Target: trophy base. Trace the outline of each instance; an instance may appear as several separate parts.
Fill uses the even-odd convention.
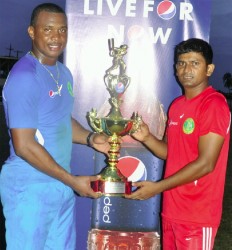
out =
[[[107,196],[124,196],[124,194],[131,194],[132,190],[132,182],[130,181],[121,182],[119,181],[111,181],[99,180],[91,183],[91,186],[94,191],[102,193],[102,195]]]
[[[107,230],[95,229],[91,229],[88,234],[88,243],[87,241],[88,246],[87,249],[90,250],[115,249],[113,250],[126,249],[139,249],[156,250],[160,250],[161,248],[160,237],[158,233],[159,232],[133,232],[123,231]]]

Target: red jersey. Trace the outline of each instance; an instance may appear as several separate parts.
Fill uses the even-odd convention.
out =
[[[217,162],[214,171],[207,175],[195,181],[172,189],[164,192],[163,207],[163,217],[176,222],[187,224],[200,224],[203,226],[218,226],[220,222],[222,211],[222,204],[227,163],[229,144],[230,112],[225,97],[210,86],[199,95],[189,100],[182,96],[176,99],[171,106],[169,112],[167,131],[168,151],[165,174],[165,178],[175,173],[189,163],[195,160],[198,156],[198,144],[200,136],[206,135],[211,132],[221,135],[225,138],[224,143]]]

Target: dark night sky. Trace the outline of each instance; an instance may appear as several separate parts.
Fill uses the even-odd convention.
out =
[[[223,87],[223,83],[222,78],[225,72],[232,72],[232,0],[212,0],[212,16],[211,23],[210,44],[212,45],[214,52],[214,62],[216,66],[215,72],[211,78],[211,83],[215,88],[220,89],[228,93],[228,90]]]
[[[0,0],[0,56],[8,56],[10,51],[6,49],[11,46],[15,50],[11,52],[11,56],[16,56],[18,51],[22,51],[22,53],[18,52],[19,57],[27,52],[30,48],[30,40],[27,34],[27,29],[29,22],[32,9],[40,3],[46,2],[43,0]],[[211,79],[211,83],[215,88],[227,91],[223,86],[222,78],[225,72],[232,72],[232,25],[232,0],[212,0],[212,18],[211,25],[210,42],[214,50],[214,62],[216,65],[216,69]],[[49,0],[53,2],[65,8],[65,0]]]
[[[0,56],[9,56],[9,52],[8,48],[11,46],[15,50],[11,52],[11,56],[16,56],[17,50],[23,52],[19,54],[19,57],[26,53],[30,49],[31,45],[30,38],[28,37],[27,30],[30,20],[31,13],[35,6],[41,3],[45,2],[45,0],[0,0]],[[46,2],[52,2],[57,4],[64,8],[65,8],[65,0],[50,0]]]

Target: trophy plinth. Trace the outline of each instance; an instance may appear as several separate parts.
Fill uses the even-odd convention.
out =
[[[107,162],[107,166],[100,172],[101,179],[92,183],[92,187],[95,192],[99,192],[106,196],[122,196],[125,194],[130,194],[132,187],[131,182],[124,176],[121,173],[117,167],[119,151],[121,142],[120,137],[131,133],[138,129],[141,121],[141,117],[134,113],[130,119],[123,118],[120,109],[121,101],[120,97],[125,91],[129,85],[131,79],[125,74],[126,70],[126,65],[123,60],[123,56],[127,53],[127,45],[122,45],[118,48],[114,47],[114,42],[112,38],[109,42],[110,56],[113,56],[113,64],[106,72],[104,79],[107,89],[109,92],[111,97],[109,101],[111,105],[111,109],[109,113],[106,117],[98,117],[96,109],[92,109],[89,113],[88,116],[91,127],[98,133],[103,133],[110,136],[110,143],[109,158]]]

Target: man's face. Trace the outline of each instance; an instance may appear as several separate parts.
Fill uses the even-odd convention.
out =
[[[32,27],[31,25],[28,30],[30,36],[33,42],[33,51],[40,60],[42,62],[46,64],[46,61],[52,60],[56,60],[60,54],[61,54],[65,47],[67,42],[67,23],[66,16],[61,13],[54,13],[43,11],[38,14],[36,24]]]
[[[212,64],[207,65],[205,60],[201,53],[191,52],[187,53],[185,53],[180,55],[176,64],[176,74],[179,80],[179,81],[184,88],[186,90],[192,88],[190,89],[199,88],[203,88],[208,85],[208,77],[212,74],[214,69],[214,65]]]

